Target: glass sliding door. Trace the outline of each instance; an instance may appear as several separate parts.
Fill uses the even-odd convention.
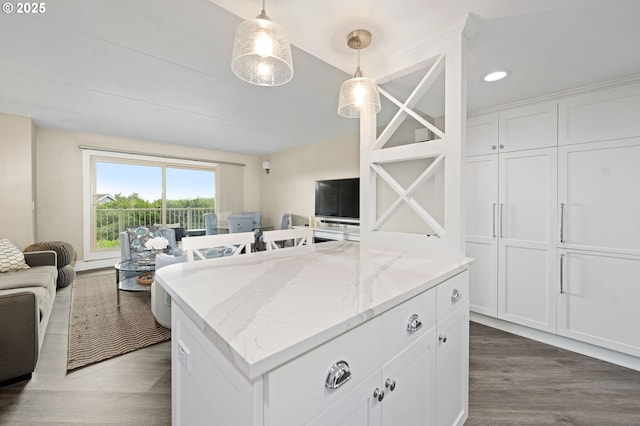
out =
[[[160,226],[176,229],[176,238],[180,238],[185,230],[204,230],[203,213],[215,212],[216,168],[212,167],[158,161],[105,156],[91,156],[91,166],[92,194],[91,217],[91,252],[105,253],[119,247],[119,233],[131,226]]]
[[[118,247],[119,243],[118,234],[129,226],[149,226],[162,224],[162,167],[153,165],[118,163],[107,161],[95,161],[95,248],[100,249]]]
[[[204,230],[203,214],[215,211],[215,174],[213,170],[171,167],[166,167],[166,224],[170,227],[181,227],[187,230]]]

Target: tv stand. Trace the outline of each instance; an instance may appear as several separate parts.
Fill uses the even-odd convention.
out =
[[[359,220],[355,219],[333,218],[315,217],[313,229],[315,238],[319,240],[346,240],[359,242],[360,240]]]

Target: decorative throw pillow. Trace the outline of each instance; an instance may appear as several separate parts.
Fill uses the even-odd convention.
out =
[[[16,271],[29,268],[25,261],[24,254],[6,238],[0,238],[0,272],[5,272]]]
[[[162,236],[160,231],[160,227],[156,226],[144,227],[143,225],[138,227],[128,227],[127,230],[129,237],[131,251],[134,252],[142,251],[146,250],[145,243],[150,239],[155,237]]]

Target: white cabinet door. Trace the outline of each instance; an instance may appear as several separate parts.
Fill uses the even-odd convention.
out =
[[[383,401],[379,401],[373,395],[375,388],[380,389],[380,374],[379,371],[367,380],[352,390],[312,420],[306,424],[310,426],[378,426],[381,422],[380,412]],[[281,423],[284,424],[293,424],[291,423]]]
[[[499,143],[498,147],[500,152],[508,152],[557,146],[557,103],[547,103],[511,109],[504,111],[499,114]]]
[[[177,426],[186,425],[208,425],[212,423],[235,426],[263,424],[260,406],[253,396],[262,393],[263,383],[261,378],[251,382],[217,349],[174,299],[172,303],[171,373],[172,387],[172,424]]]
[[[562,145],[618,139],[640,136],[640,121],[638,117],[640,113],[640,85],[637,84],[580,95],[561,100],[559,110],[559,144]]]
[[[437,326],[438,339],[437,346],[437,370],[436,425],[463,425],[468,415],[468,339],[469,329],[468,306],[464,304]]]
[[[430,332],[422,336],[382,368],[382,380],[381,384],[384,388],[385,394],[382,406],[382,425],[424,426],[436,424],[436,331],[433,327]]]
[[[497,153],[498,147],[498,114],[494,113],[475,117],[468,117],[467,122],[466,155],[469,156],[481,155],[493,153]]]
[[[487,155],[468,158],[466,164],[466,256],[475,259],[470,268],[469,288],[470,294],[470,309],[475,312],[497,318],[497,234],[498,192],[498,155]]]
[[[640,298],[640,257],[627,255],[571,250],[560,250],[561,279],[559,287],[558,318],[558,334],[582,341],[605,347],[635,356],[640,356],[640,334],[638,330],[638,302]]]
[[[500,154],[499,168],[500,174],[498,240],[499,253],[498,260],[498,318],[543,330],[552,332],[556,330],[555,287],[557,280],[555,263],[556,259],[556,247],[557,155],[555,147],[542,149]]]
[[[561,207],[561,220],[562,246],[566,248],[614,252],[640,255],[640,198],[637,194],[640,181],[640,138],[622,140],[588,143],[560,147],[559,200]]]

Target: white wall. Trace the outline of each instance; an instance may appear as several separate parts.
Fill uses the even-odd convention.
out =
[[[282,213],[291,213],[293,217],[293,223],[299,225],[307,223],[308,217],[314,215],[315,197],[315,180],[346,178],[359,176],[359,142],[358,133],[347,136],[298,147],[262,158],[262,161],[271,161],[271,169],[268,175],[261,170],[262,175],[261,182],[263,223],[279,226]]]
[[[33,147],[34,127],[31,118],[0,113],[0,237],[7,238],[21,249],[34,242],[35,215],[32,208],[34,199]]]

